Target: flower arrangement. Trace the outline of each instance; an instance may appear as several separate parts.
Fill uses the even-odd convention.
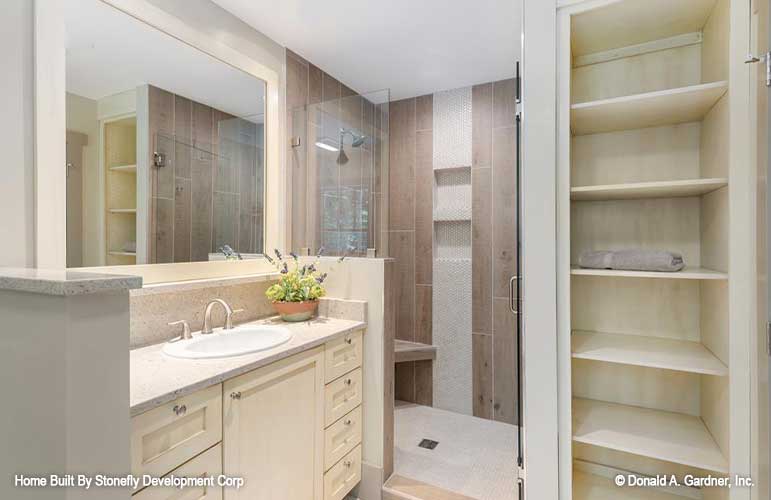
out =
[[[266,296],[274,302],[299,302],[315,300],[325,295],[325,291],[322,285],[328,274],[322,274],[315,268],[322,253],[317,254],[317,260],[313,264],[300,266],[298,256],[293,252],[289,254],[290,259],[286,259],[278,249],[274,250],[276,256],[275,260],[268,255],[264,256],[281,274],[280,280],[266,291]],[[294,268],[290,270],[289,266],[290,260]]]
[[[278,270],[281,275],[277,283],[268,288],[265,295],[273,301],[274,307],[285,321],[303,321],[309,319],[317,309],[318,299],[326,294],[323,284],[327,277],[327,273],[321,273],[317,268],[323,252],[323,248],[318,251],[314,263],[301,265],[299,257],[292,251],[287,257],[278,250],[274,249],[275,259],[266,253],[265,258]],[[345,255],[337,260],[344,260]]]

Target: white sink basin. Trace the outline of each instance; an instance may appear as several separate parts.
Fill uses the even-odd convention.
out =
[[[292,339],[292,334],[286,327],[270,325],[242,325],[229,330],[219,330],[214,333],[206,335],[196,335],[192,339],[173,341],[166,344],[163,349],[164,354],[178,358],[195,359],[218,358],[236,356],[265,350],[282,344]]]

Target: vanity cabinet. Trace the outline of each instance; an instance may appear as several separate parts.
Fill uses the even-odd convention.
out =
[[[314,499],[321,498],[323,489],[324,387],[324,349],[320,347],[291,357],[225,382],[224,387],[224,401],[223,466],[228,475],[246,477],[245,486],[239,489],[225,489],[226,500],[241,500]]]
[[[165,404],[132,418],[131,425],[132,474],[136,476],[148,475],[160,477],[165,475],[207,449],[220,442],[222,435],[222,391],[220,385],[216,385]]]
[[[215,477],[215,484],[210,486],[191,487],[183,490],[176,488],[156,488],[148,487],[133,496],[133,500],[223,500],[223,488],[216,485],[216,479],[222,472],[222,449],[221,444],[217,444],[203,453],[170,472],[167,476],[173,475],[177,477],[196,478]]]
[[[155,408],[132,419],[132,473],[136,475],[197,477],[224,474],[229,477],[242,477],[246,481],[241,488],[220,488],[173,490],[146,488],[133,495],[135,500],[205,499],[246,500],[342,500],[361,480],[363,421],[362,353],[363,331],[348,333],[323,345],[299,353]]]

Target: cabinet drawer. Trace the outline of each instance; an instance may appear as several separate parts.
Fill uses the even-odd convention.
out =
[[[220,384],[187,396],[183,397],[135,417],[131,421],[131,473],[138,476],[144,474],[163,476],[208,448],[221,441],[222,431],[222,390]]]
[[[216,479],[222,472],[222,449],[220,443],[166,475],[173,475],[179,477],[189,478],[210,477],[214,478],[214,486],[189,487],[182,490],[177,488],[147,487],[134,495],[131,500],[220,500],[224,497],[222,487],[216,485]]]
[[[355,370],[346,374],[325,386],[325,426],[328,426],[335,422],[361,404],[362,400],[362,371],[360,367]]]
[[[362,365],[362,330],[355,332],[346,334],[342,337],[326,344],[325,351],[325,372],[326,382],[328,383]]]
[[[336,464],[324,475],[324,500],[342,500],[359,482],[361,478],[361,446],[359,445]]]
[[[359,406],[326,429],[325,434],[325,470],[329,469],[356,446],[360,444],[362,439],[362,408]]]

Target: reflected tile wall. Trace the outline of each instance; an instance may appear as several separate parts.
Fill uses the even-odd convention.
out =
[[[166,159],[166,166],[153,169],[151,179],[150,261],[154,263],[204,261],[226,243],[241,253],[261,253],[263,245],[263,210],[264,162],[263,125],[242,119],[155,87],[149,86],[149,120],[152,150],[162,153]]]

